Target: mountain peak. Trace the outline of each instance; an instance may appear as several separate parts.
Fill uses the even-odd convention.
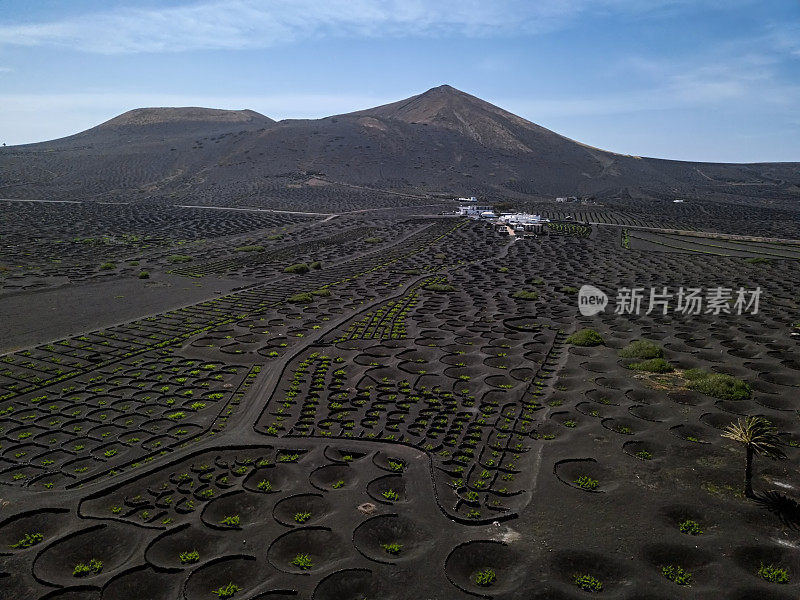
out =
[[[449,85],[445,84],[430,89],[425,92],[400,101],[353,113],[353,115],[400,121],[411,124],[419,124],[435,126],[456,131],[484,145],[504,148],[510,150],[529,152],[530,148],[520,139],[520,129],[527,130],[547,131],[538,126],[498,107]]]

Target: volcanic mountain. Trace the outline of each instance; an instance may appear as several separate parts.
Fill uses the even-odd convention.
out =
[[[411,98],[365,110],[314,120],[273,120],[250,110],[232,111],[197,108],[148,108],[129,111],[87,131],[54,141],[5,148],[0,151],[0,187],[6,197],[35,198],[114,198],[126,201],[145,198],[192,198],[199,202],[224,204],[249,198],[252,205],[280,195],[285,188],[336,186],[418,194],[472,194],[494,199],[517,198],[543,199],[569,195],[619,199],[654,198],[711,198],[751,202],[794,202],[800,191],[800,163],[729,164],[684,162],[622,155],[593,148],[560,135],[445,84]]]

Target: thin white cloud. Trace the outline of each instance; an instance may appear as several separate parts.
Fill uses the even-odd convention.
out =
[[[206,49],[241,49],[264,48],[322,36],[386,37],[452,35],[481,36],[552,31],[564,26],[579,16],[600,13],[639,13],[694,4],[689,0],[495,0],[490,2],[478,0],[206,0],[182,6],[157,9],[126,8],[91,13],[49,22],[0,24],[0,45],[69,47],[88,52],[108,54],[150,52],[175,52]],[[704,0],[705,4],[715,6],[719,0]]]

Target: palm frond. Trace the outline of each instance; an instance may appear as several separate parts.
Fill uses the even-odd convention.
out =
[[[775,459],[785,459],[786,455],[781,448],[781,443],[776,429],[769,420],[761,416],[749,416],[727,426],[721,436],[750,447],[755,453]]]

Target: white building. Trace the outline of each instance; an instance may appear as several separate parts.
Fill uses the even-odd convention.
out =
[[[497,215],[494,215],[492,207],[487,205],[476,205],[461,205],[458,209],[458,213],[460,216],[481,217],[483,213],[492,212],[492,218]]]

